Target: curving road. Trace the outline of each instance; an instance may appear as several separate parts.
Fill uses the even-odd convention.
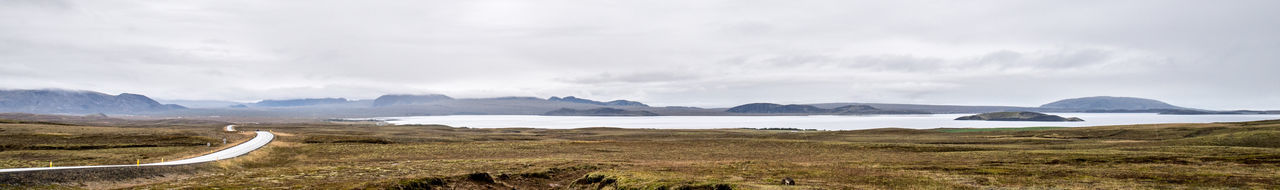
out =
[[[180,165],[198,163],[208,162],[241,156],[266,145],[274,139],[274,134],[262,131],[258,131],[256,136],[252,139],[248,141],[232,147],[213,153],[193,158],[165,162],[142,164],[139,166],[163,166]],[[136,167],[140,165],[98,165],[94,166],[76,166],[54,167],[20,168],[0,169],[0,173],[7,172],[34,171],[43,170],[77,169],[84,168],[126,167]]]

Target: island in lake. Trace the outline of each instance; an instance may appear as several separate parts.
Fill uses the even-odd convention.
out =
[[[991,113],[985,113],[957,118],[954,120],[976,120],[999,121],[1043,121],[1066,122],[1070,122],[1085,121],[1076,117],[1063,117],[1055,115],[1033,112],[993,112]]]

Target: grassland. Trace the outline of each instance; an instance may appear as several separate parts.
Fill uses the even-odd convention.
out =
[[[297,124],[248,124],[239,126],[240,130],[273,130],[280,138],[264,149],[243,157],[208,165],[208,171],[186,177],[142,183],[127,188],[145,189],[272,188],[321,189],[833,189],[976,189],[999,188],[1085,189],[1140,189],[1161,188],[1184,189],[1280,189],[1280,120],[1238,123],[1137,125],[1072,128],[1033,128],[982,130],[940,129],[931,130],[881,129],[851,131],[798,131],[735,129],[712,130],[662,130],[595,128],[564,130],[538,129],[473,129],[431,125],[401,126],[345,125],[317,123]],[[794,179],[797,185],[781,185],[782,179]]]
[[[10,120],[0,122],[0,168],[47,167],[51,162],[57,166],[100,165],[115,164],[133,164],[137,162],[158,162],[162,160],[171,160],[194,156],[225,147],[221,142],[226,137],[231,144],[250,137],[245,134],[220,132],[211,127],[207,131],[200,128],[156,128],[84,126],[45,122],[18,122]]]

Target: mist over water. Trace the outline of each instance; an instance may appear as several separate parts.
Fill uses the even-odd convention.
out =
[[[956,121],[955,118],[972,114],[893,115],[843,116],[674,116],[636,117],[562,116],[490,115],[421,116],[407,117],[388,117],[379,119],[392,119],[391,123],[399,125],[412,124],[439,124],[457,127],[486,128],[513,128],[518,127],[564,129],[573,128],[598,127],[671,129],[762,128],[788,128],[834,130],[851,130],[881,128],[902,128],[921,129],[944,128],[978,128],[1054,126],[1069,127],[1166,123],[1196,123],[1229,122],[1280,119],[1280,115],[1162,115],[1151,113],[1050,113],[1066,117],[1079,117],[1087,121],[1081,122],[1031,122],[1009,121]]]

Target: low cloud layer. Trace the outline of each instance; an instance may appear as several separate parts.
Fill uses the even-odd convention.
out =
[[[0,89],[57,88],[139,93],[162,99],[253,100],[313,97],[371,98],[388,93],[440,93],[461,97],[530,96],[574,96],[602,99],[633,99],[656,105],[728,106],[752,102],[808,103],[821,102],[876,102],[1037,106],[1057,99],[1101,95],[1155,98],[1182,106],[1216,109],[1280,109],[1280,89],[1267,88],[1280,79],[1280,53],[1280,12],[1269,10],[1280,5],[1274,1],[1048,1],[1026,2],[994,1],[935,2],[863,1],[358,1],[111,1],[10,0],[0,2]]]

